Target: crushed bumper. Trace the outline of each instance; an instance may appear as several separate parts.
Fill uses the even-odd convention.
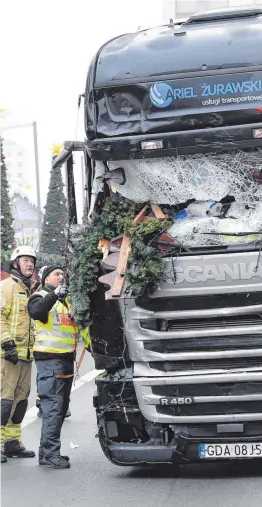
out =
[[[104,444],[102,447],[107,457],[115,464],[122,466],[131,466],[161,464],[182,464],[211,462],[218,461],[216,458],[212,459],[204,459],[199,457],[199,446],[204,440],[195,440],[179,436],[175,444],[171,443],[166,445],[154,445],[152,442],[148,443],[133,444],[127,443],[114,443],[110,442],[108,446]],[[240,438],[219,438],[205,439],[205,443],[221,443],[235,442],[240,440]],[[262,441],[262,432],[261,435],[250,438],[241,438],[242,443],[254,443]],[[222,461],[229,461],[227,458]],[[253,458],[244,458],[248,460]]]

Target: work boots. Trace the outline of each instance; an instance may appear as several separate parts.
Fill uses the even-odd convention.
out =
[[[39,450],[38,461],[40,466],[41,465],[46,465],[48,464],[45,459],[44,456],[42,449],[41,447]],[[69,462],[69,456],[65,455],[59,457],[66,461]]]
[[[48,458],[41,458],[41,461],[39,458],[39,464],[42,465],[47,465],[55,469],[63,469],[70,468],[69,458],[68,456],[64,456],[56,455]]]
[[[27,450],[19,441],[20,440],[13,440],[9,441],[6,441],[4,447],[4,455],[7,457],[28,458],[32,458],[35,457],[35,453],[36,452]]]
[[[1,451],[1,464],[4,463],[6,463],[7,462],[7,458],[3,451]]]

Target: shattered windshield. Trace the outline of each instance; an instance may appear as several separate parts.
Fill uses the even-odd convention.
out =
[[[258,233],[262,230],[262,183],[262,150],[244,151],[237,150],[229,153],[211,154],[149,159],[112,162],[108,164],[110,170],[121,167],[125,170],[126,181],[124,185],[114,183],[115,190],[129,200],[138,203],[151,201],[160,205],[178,206],[179,212],[173,215],[174,224],[169,229],[168,233],[186,246],[225,245],[233,243],[250,243],[255,242],[262,238]]]

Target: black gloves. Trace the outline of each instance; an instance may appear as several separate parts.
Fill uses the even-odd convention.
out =
[[[14,365],[17,364],[18,360],[18,354],[15,342],[13,341],[15,340],[10,340],[1,344],[1,347],[4,352],[5,352],[4,359],[10,362]]]

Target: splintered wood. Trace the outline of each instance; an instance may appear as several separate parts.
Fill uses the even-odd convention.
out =
[[[127,270],[128,258],[131,251],[131,238],[124,234],[121,245],[116,270],[99,278],[99,282],[104,283],[112,288],[106,292],[105,297],[107,299],[117,298],[121,296],[125,278],[126,270]],[[147,222],[156,219],[164,221],[166,217],[158,205],[150,203],[150,206],[146,205],[134,219],[133,223],[137,225],[143,222]],[[110,240],[102,238],[99,243],[99,247],[103,253],[103,261],[105,261],[109,253],[110,245]],[[146,216],[147,212],[150,207],[154,215],[153,217]]]
[[[155,216],[155,218],[160,220],[164,221],[166,217],[165,216],[160,208],[157,204],[151,204],[151,208]]]
[[[124,281],[124,278],[126,271],[128,259],[129,254],[131,250],[131,240],[125,233],[123,236],[123,240],[121,245],[120,254],[119,260],[116,272],[116,275],[112,289],[112,297],[119,297],[121,294]]]

